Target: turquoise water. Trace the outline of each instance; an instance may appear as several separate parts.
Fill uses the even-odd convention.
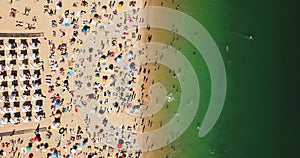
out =
[[[181,158],[215,157],[224,158],[240,158],[295,157],[299,154],[298,145],[299,137],[294,136],[300,132],[292,128],[300,124],[297,115],[299,112],[296,102],[299,86],[295,84],[299,82],[300,75],[296,65],[299,58],[300,48],[296,45],[300,43],[299,24],[299,18],[295,17],[300,14],[296,4],[284,2],[269,1],[211,0],[186,0],[176,1],[174,2],[180,2],[180,10],[192,16],[200,22],[209,31],[219,47],[222,53],[227,71],[228,87],[227,96],[223,111],[219,120],[211,132],[205,138],[198,138],[197,126],[200,125],[209,102],[210,84],[208,71],[204,61],[201,56],[195,57],[191,52],[195,49],[185,41],[180,39],[179,43],[181,50],[189,59],[198,73],[199,82],[201,89],[201,95],[200,108],[196,118],[189,129],[175,142],[172,145],[176,146],[176,150],[168,154]],[[250,34],[255,38],[252,41],[245,37]],[[228,43],[230,50],[228,53],[225,48]]]

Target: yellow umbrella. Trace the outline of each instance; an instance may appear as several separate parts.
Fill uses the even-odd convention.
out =
[[[125,2],[121,1],[118,3],[118,8],[122,8],[122,7],[124,3]]]

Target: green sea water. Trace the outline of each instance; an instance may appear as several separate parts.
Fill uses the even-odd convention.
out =
[[[209,31],[219,48],[222,54],[226,68],[228,86],[226,100],[221,116],[215,126],[209,134],[203,138],[199,138],[197,128],[201,123],[209,102],[210,92],[210,78],[205,62],[200,55],[193,55],[194,47],[181,37],[174,47],[179,48],[191,62],[197,72],[201,93],[201,98],[197,115],[190,127],[182,136],[173,143],[162,150],[168,151],[166,155],[181,158],[207,158],[211,157],[226,158],[251,158],[298,157],[299,137],[295,136],[300,132],[295,127],[299,126],[299,119],[296,114],[300,112],[296,102],[298,94],[299,86],[300,75],[297,66],[300,50],[297,45],[300,41],[299,27],[297,15],[300,15],[297,3],[289,2],[266,1],[216,0],[175,0],[175,3],[180,4],[179,10],[195,18]],[[253,34],[253,41],[245,37]],[[171,146],[175,147],[176,151],[170,150]],[[226,51],[226,44],[230,50]]]

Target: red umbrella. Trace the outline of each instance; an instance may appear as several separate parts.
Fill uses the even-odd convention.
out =
[[[117,147],[119,149],[123,148],[122,147],[122,144],[118,144]]]

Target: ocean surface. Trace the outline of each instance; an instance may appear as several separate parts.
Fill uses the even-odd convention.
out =
[[[203,138],[199,138],[197,128],[201,123],[206,111],[210,95],[210,78],[205,62],[200,55],[195,56],[191,52],[195,50],[186,40],[181,39],[176,44],[190,61],[197,72],[201,91],[201,98],[197,115],[189,129],[177,140],[171,144],[175,150],[168,155],[178,158],[208,158],[212,157],[221,158],[268,158],[299,157],[299,140],[297,127],[300,123],[299,116],[300,111],[296,101],[299,94],[299,86],[300,76],[298,62],[300,50],[299,45],[300,41],[299,26],[299,5],[294,2],[265,1],[255,0],[250,1],[236,0],[174,0],[181,5],[179,10],[195,18],[208,30],[218,46],[222,54],[226,68],[228,86],[226,100],[221,116],[215,126],[209,134]],[[252,35],[254,40],[249,40],[248,35]],[[226,44],[230,49],[226,52]]]

